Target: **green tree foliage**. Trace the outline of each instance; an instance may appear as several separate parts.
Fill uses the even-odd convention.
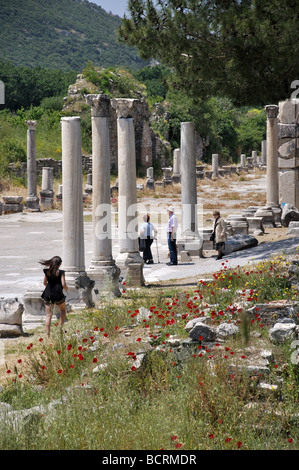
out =
[[[257,109],[249,109],[245,110],[239,120],[239,124],[237,130],[237,135],[238,143],[243,153],[248,153],[259,148],[262,140],[264,140],[266,136],[265,135],[266,129],[265,125],[266,119],[266,114],[265,110]]]
[[[147,94],[150,100],[160,101],[166,98],[167,90],[168,90],[167,79],[171,73],[170,68],[160,65],[156,65],[158,66],[150,67],[150,66],[142,68],[137,71],[133,73],[134,77],[140,82],[146,85]]]
[[[219,0],[160,0],[156,3],[152,0],[129,0],[130,17],[123,19],[118,33],[123,42],[136,46],[143,59],[155,58],[174,69],[177,86],[194,96],[201,97],[217,96],[221,95],[230,97],[236,105],[263,105],[290,97],[290,83],[299,77],[298,45],[299,33],[298,5],[295,0]]]
[[[237,162],[241,153],[248,153],[254,150],[259,150],[263,139],[265,139],[266,123],[266,117],[264,109],[252,109],[248,107],[236,107],[231,99],[223,97],[212,97],[205,99],[192,97],[185,91],[175,89],[171,71],[165,67],[157,66],[150,69],[146,67],[134,74],[146,83],[153,76],[155,81],[163,83],[164,99],[160,101],[159,96],[151,95],[151,103],[158,103],[153,108],[153,116],[151,120],[151,124],[155,131],[171,143],[172,149],[180,147],[180,132],[181,122],[188,121],[194,121],[196,130],[203,139],[203,157],[205,161],[210,162],[212,153],[218,153],[224,160]],[[153,90],[160,90],[156,86]]]
[[[44,98],[51,98],[54,96],[62,96],[66,94],[69,84],[74,82],[76,78],[76,72],[72,71],[50,70],[40,67],[31,68],[27,67],[16,67],[13,63],[0,61],[0,77],[5,85],[5,105],[0,106],[12,110],[16,110],[23,107],[27,110],[31,106],[39,106],[41,102]]]
[[[136,49],[119,43],[117,37],[117,30],[121,22],[120,17],[108,13],[94,3],[82,0],[49,0],[45,1],[37,0],[0,0],[0,28],[1,60],[10,61],[18,66],[35,67],[39,66],[51,69],[72,70],[81,71],[89,59],[99,66],[107,67],[114,66],[129,66],[136,69],[146,64],[138,56]]]

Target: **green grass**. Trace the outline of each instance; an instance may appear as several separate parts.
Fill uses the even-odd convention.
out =
[[[298,449],[298,365],[291,363],[290,356],[292,351],[289,344],[279,345],[269,344],[266,327],[257,321],[247,323],[247,339],[241,336],[210,345],[199,341],[190,348],[177,349],[167,342],[172,337],[183,339],[188,337],[185,327],[187,321],[203,314],[209,315],[215,326],[223,321],[242,322],[247,308],[258,302],[282,299],[293,302],[294,294],[287,281],[287,260],[281,256],[261,265],[253,265],[231,271],[225,268],[214,274],[213,280],[200,283],[197,289],[165,288],[143,288],[136,291],[127,289],[122,298],[105,302],[98,308],[69,314],[63,335],[53,323],[51,340],[47,341],[41,329],[33,332],[11,356],[7,350],[6,383],[0,393],[0,402],[10,403],[16,410],[58,402],[55,411],[42,413],[25,424],[13,430],[7,419],[0,427],[0,449],[28,449],[177,450],[285,450]],[[252,377],[244,372],[244,366],[251,363],[258,351],[268,348],[273,351],[275,359],[265,380],[270,384],[278,384],[278,389],[265,391],[258,386],[262,379],[257,375]],[[151,313],[144,321],[136,321],[143,306]],[[246,294],[242,308],[234,308],[236,301],[240,303],[242,287]],[[142,367],[136,367],[140,352],[147,352]],[[93,369],[103,365],[96,373]]]

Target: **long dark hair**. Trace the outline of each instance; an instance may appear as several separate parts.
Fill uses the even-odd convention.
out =
[[[51,277],[56,276],[56,273],[58,269],[62,262],[61,258],[59,256],[55,256],[48,260],[41,260],[39,263],[44,266],[48,266],[49,268],[47,273],[47,277]]]

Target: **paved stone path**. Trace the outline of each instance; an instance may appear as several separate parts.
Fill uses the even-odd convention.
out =
[[[25,212],[0,216],[0,297],[17,297],[21,302],[23,296],[32,285],[42,285],[43,276],[41,265],[37,262],[41,259],[46,259],[58,254],[63,258],[62,249],[62,211],[45,211],[38,213]],[[147,283],[157,283],[164,281],[182,280],[189,277],[195,279],[223,268],[223,262],[228,267],[242,266],[253,261],[260,261],[268,258],[272,255],[284,251],[295,251],[299,241],[298,237],[290,237],[285,240],[268,243],[260,243],[257,247],[233,253],[220,260],[216,260],[216,252],[205,252],[206,258],[193,257],[191,262],[172,267],[165,265],[168,261],[168,250],[165,230],[167,219],[167,208],[170,204],[178,208],[177,213],[180,222],[180,198],[169,196],[162,199],[153,198],[149,199],[138,199],[141,219],[144,212],[150,210],[151,220],[158,229],[158,241],[153,243],[152,248],[155,265],[144,265],[144,277]],[[234,207],[237,201],[235,195],[239,194],[243,201],[252,193],[262,196],[265,192],[267,175],[263,174],[258,177],[253,173],[248,175],[246,181],[231,181],[229,187],[232,196],[230,200],[221,198],[221,189],[210,193],[208,202],[216,207],[219,200],[225,203],[225,209],[221,209],[222,214],[233,213],[242,213],[241,209]],[[84,232],[85,265],[88,269],[92,256],[92,233],[91,210],[85,210]],[[211,189],[208,181],[203,181],[201,187],[205,192],[203,197],[199,191],[198,202],[198,209],[202,214],[202,220],[199,220],[199,226],[211,217],[212,209],[205,209],[207,193]],[[119,247],[117,237],[117,213],[112,213],[113,229],[113,258],[117,258]],[[227,186],[222,191],[227,192]],[[210,223],[212,225],[212,217]]]
[[[21,301],[28,288],[33,285],[42,285],[43,276],[41,265],[37,262],[41,259],[50,258],[55,255],[62,255],[62,213],[58,211],[49,211],[38,213],[21,213],[0,216],[0,297],[16,297]],[[295,251],[298,246],[299,241],[298,237],[291,237],[282,241],[267,243],[260,243],[257,247],[233,253],[220,260],[215,260],[216,252],[206,252],[206,258],[192,257],[191,263],[184,263],[172,267],[165,265],[168,261],[168,249],[165,234],[160,232],[159,240],[153,242],[152,249],[155,265],[144,265],[144,279],[149,283],[194,277],[199,277],[223,268],[223,262],[228,267],[242,266],[253,261],[260,261],[268,258],[272,255],[284,251]],[[85,246],[85,264],[88,268],[92,253],[92,222],[85,222],[84,226]],[[113,247],[113,255],[116,259],[118,251],[118,243],[114,240]]]

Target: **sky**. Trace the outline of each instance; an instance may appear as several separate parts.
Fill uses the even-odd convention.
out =
[[[102,7],[105,11],[109,13],[110,12],[117,15],[121,17],[123,17],[124,13],[128,13],[126,10],[128,2],[128,0],[88,0],[92,3],[94,3]]]

